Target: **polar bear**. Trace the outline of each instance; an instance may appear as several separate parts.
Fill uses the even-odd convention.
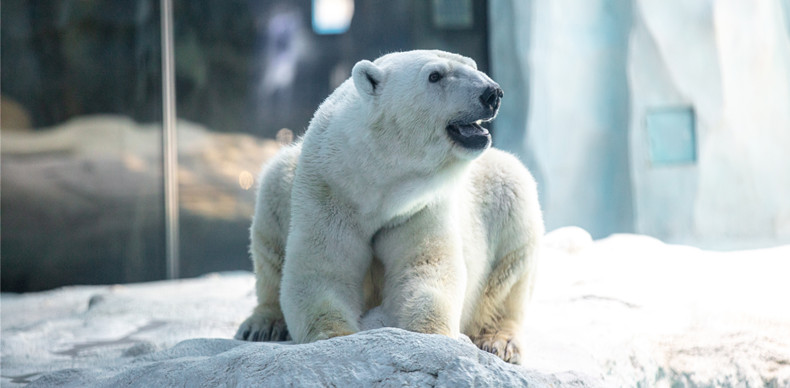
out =
[[[256,341],[292,340],[305,343],[359,332],[361,315],[378,305],[392,326],[417,332],[452,336],[467,334],[477,346],[515,364],[519,361],[518,339],[522,325],[525,305],[533,286],[539,243],[544,231],[534,178],[514,156],[490,147],[491,134],[479,124],[495,118],[503,93],[500,87],[478,68],[472,59],[448,52],[421,50],[386,54],[372,62],[363,59],[352,68],[352,76],[335,90],[318,108],[302,140],[284,149],[262,170],[251,231],[251,250],[256,276],[257,306],[235,335],[237,339]]]

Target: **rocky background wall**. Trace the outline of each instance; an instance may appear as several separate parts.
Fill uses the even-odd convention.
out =
[[[515,152],[531,168],[539,182],[548,230],[568,224],[583,226],[596,238],[619,232],[645,233],[665,240],[721,248],[790,243],[790,75],[790,0],[658,1],[493,0],[489,3],[492,71],[507,93],[497,124],[496,146]]]

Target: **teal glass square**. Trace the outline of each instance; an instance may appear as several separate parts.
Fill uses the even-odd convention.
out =
[[[646,125],[648,136],[650,160],[653,165],[667,165],[695,163],[697,159],[696,148],[696,141],[695,114],[692,107],[672,107],[670,108],[659,108],[649,109],[646,116]]]

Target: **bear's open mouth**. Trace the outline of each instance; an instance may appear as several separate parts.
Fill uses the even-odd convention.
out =
[[[446,127],[449,137],[456,143],[465,148],[476,150],[482,149],[489,146],[491,139],[490,132],[485,128],[481,126],[481,121],[479,120],[475,122],[462,124],[458,123],[451,124]]]

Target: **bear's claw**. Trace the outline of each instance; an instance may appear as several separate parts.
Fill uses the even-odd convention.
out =
[[[474,338],[473,341],[479,348],[495,355],[507,362],[515,364],[520,364],[520,348],[518,339],[513,336],[500,332],[492,334],[482,334]]]
[[[291,340],[286,324],[283,319],[268,319],[258,315],[251,315],[245,322],[241,324],[234,338],[238,340],[243,340],[256,342],[279,341],[284,341]]]

